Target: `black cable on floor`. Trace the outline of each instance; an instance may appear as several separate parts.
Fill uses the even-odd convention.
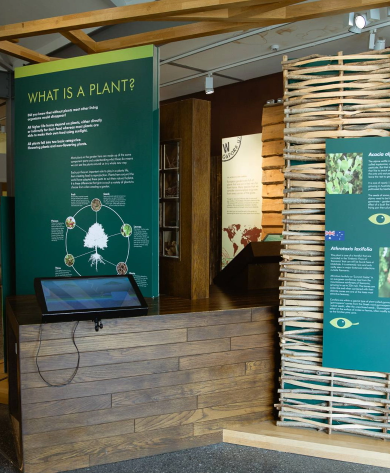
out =
[[[39,367],[38,360],[39,353],[41,348],[42,338],[43,324],[40,325],[39,338],[39,344],[36,356],[36,364],[38,372],[41,378],[48,386],[53,387],[61,387],[70,384],[76,375],[78,371],[80,363],[80,353],[75,341],[75,333],[79,323],[79,321],[77,321],[74,327],[72,335],[72,341],[77,351],[78,357],[77,364],[73,373],[69,379],[65,382],[60,384],[53,384],[49,382],[43,377]]]
[[[0,378],[0,382],[4,381],[4,380],[8,379],[8,376],[5,377],[1,379]]]

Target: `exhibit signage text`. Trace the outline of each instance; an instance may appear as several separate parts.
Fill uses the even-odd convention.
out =
[[[102,83],[91,83],[86,86],[81,85],[75,86],[69,86],[61,88],[56,88],[31,92],[27,92],[29,103],[36,103],[61,100],[68,100],[81,97],[107,94],[111,94],[130,91],[133,91],[135,87],[135,78],[126,78]]]
[[[324,312],[324,328],[323,367],[386,372],[390,371],[390,361],[388,355],[388,339],[390,331],[390,153],[390,138],[374,138],[344,139],[327,140],[326,147],[325,251]]]

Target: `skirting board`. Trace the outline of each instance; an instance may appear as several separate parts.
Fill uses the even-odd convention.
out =
[[[223,431],[223,441],[229,443],[309,456],[382,467],[390,467],[390,443],[378,439],[372,439],[350,434],[331,434],[300,428],[277,427],[274,422],[263,422],[256,424],[248,425],[233,429],[227,429]]]

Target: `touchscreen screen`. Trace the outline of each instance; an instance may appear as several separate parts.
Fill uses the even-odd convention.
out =
[[[281,241],[283,239],[283,235],[279,234],[267,234],[264,240],[265,242],[274,241]]]
[[[41,284],[48,312],[61,311],[69,311],[91,309],[109,309],[127,307],[137,307],[141,306],[140,302],[128,278],[126,277],[102,277],[104,278],[78,279],[41,280]]]

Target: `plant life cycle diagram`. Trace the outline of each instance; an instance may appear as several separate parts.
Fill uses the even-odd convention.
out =
[[[124,221],[120,215],[112,208],[103,204],[99,198],[93,198],[89,204],[82,207],[72,216],[68,216],[65,221],[66,230],[65,241],[65,254],[64,261],[66,265],[74,270],[77,275],[91,275],[91,270],[97,272],[104,267],[104,273],[109,274],[115,270],[116,274],[123,275],[128,274],[128,260],[130,252],[130,237],[132,233],[132,226]]]

